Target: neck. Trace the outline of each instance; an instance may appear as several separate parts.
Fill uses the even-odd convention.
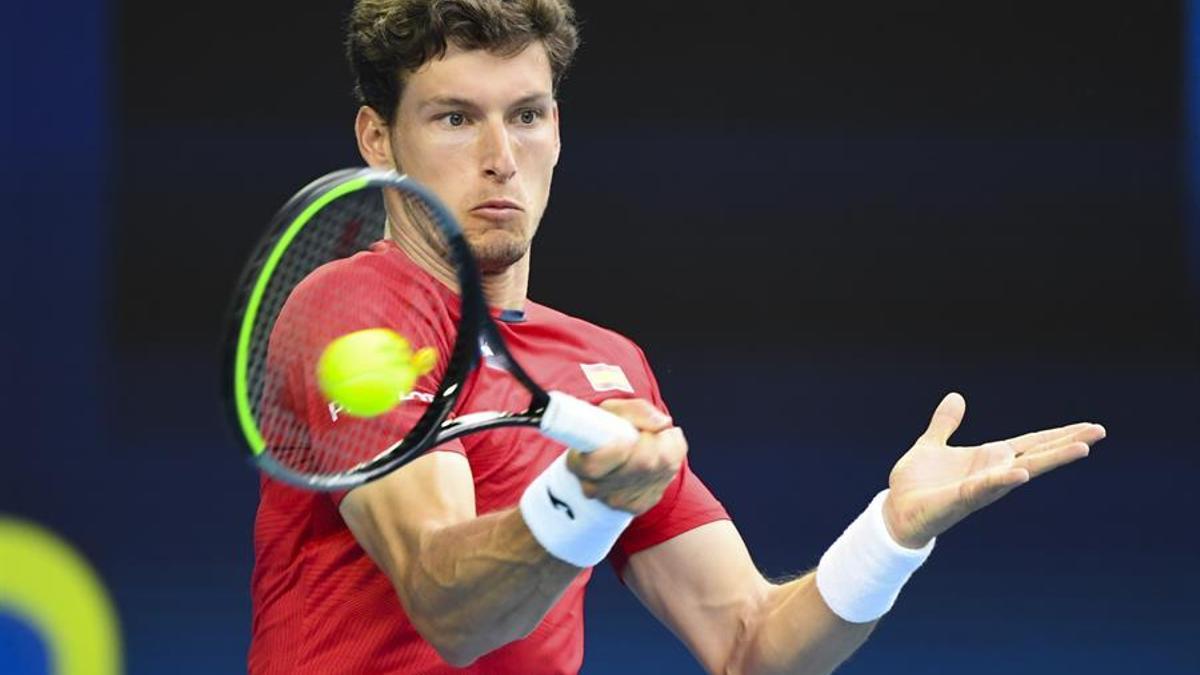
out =
[[[528,250],[523,257],[515,263],[503,269],[494,271],[481,271],[482,288],[485,300],[490,307],[513,310],[523,310],[528,287],[530,256]],[[409,227],[398,226],[390,221],[386,229],[386,238],[396,243],[409,257],[418,266],[455,293],[459,293],[457,278],[452,265],[441,255],[434,251],[425,238],[412,231]]]

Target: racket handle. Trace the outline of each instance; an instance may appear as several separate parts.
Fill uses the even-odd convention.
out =
[[[587,402],[560,391],[550,391],[550,400],[542,417],[539,428],[544,435],[582,453],[588,453],[604,446],[616,443],[631,443],[637,440],[639,434],[635,427],[626,420]]]

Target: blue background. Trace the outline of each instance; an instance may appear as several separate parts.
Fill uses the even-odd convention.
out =
[[[1024,487],[947,535],[870,642],[839,673],[1200,673],[1196,521],[1198,361],[1200,13],[1194,5],[1165,3],[857,4],[841,8],[768,2],[731,11],[725,2],[663,3],[632,10],[623,3],[580,3],[585,44],[561,94],[565,149],[534,267],[531,297],[630,334],[646,348],[669,403],[692,442],[692,463],[730,510],[763,572],[776,577],[806,570],[875,492],[946,390],[965,392],[970,410],[958,442],[979,442],[1078,419],[1103,421],[1111,435],[1087,461]],[[256,477],[223,424],[217,393],[222,312],[244,258],[277,203],[313,176],[356,162],[339,26],[348,3],[298,8],[294,3],[163,5],[145,0],[18,2],[3,6],[3,220],[5,465],[0,474],[0,511],[35,520],[68,539],[97,566],[120,612],[129,673],[219,673],[244,671]],[[589,592],[586,672],[697,672],[685,650],[603,569]],[[0,672],[37,673],[45,669],[45,649],[17,616],[0,613]]]

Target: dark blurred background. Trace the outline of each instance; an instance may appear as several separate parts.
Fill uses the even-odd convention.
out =
[[[531,298],[630,334],[646,348],[671,407],[691,439],[693,465],[729,508],[763,571],[777,576],[806,570],[878,489],[946,390],[962,390],[971,408],[957,441],[978,442],[1077,419],[1105,422],[1110,436],[1087,461],[1029,485],[949,534],[870,643],[839,673],[1200,673],[1195,487],[1200,275],[1200,2],[632,3],[580,1],[584,46],[560,93],[564,147],[550,208],[535,249]],[[350,3],[213,2],[181,5],[135,0],[15,1],[3,8],[4,145],[0,157],[6,212],[3,221],[6,462],[0,473],[0,512],[36,522],[72,542],[104,578],[120,616],[129,673],[230,673],[245,670],[256,475],[224,426],[218,395],[222,315],[242,264],[274,209],[301,184],[334,168],[358,164],[341,30]],[[603,570],[589,594],[586,673],[699,672],[685,651]],[[44,673],[47,647],[0,605],[0,672]]]

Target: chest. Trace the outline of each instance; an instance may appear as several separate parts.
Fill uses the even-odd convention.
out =
[[[639,352],[631,346],[614,340],[592,339],[556,330],[552,327],[501,324],[500,329],[510,353],[536,383],[546,390],[558,390],[593,403],[616,397],[654,398],[653,386]],[[474,479],[477,512],[481,514],[514,506],[529,483],[564,450],[563,446],[540,435],[536,430],[525,427],[508,427],[466,436],[462,440]],[[487,353],[497,351],[484,347],[485,358],[468,383],[456,408],[456,414],[500,410],[524,410],[530,403],[531,397],[527,390],[506,371],[488,363]]]

